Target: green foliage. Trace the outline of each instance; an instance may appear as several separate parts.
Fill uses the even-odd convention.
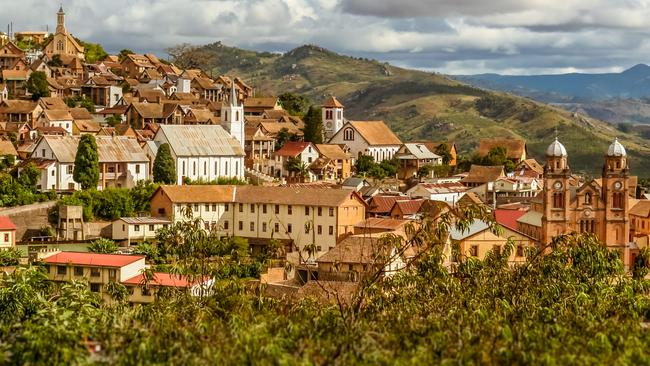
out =
[[[51,67],[63,67],[64,65],[60,55],[56,54],[51,57],[50,61],[47,62],[47,65]]]
[[[396,159],[393,159],[389,160],[383,160],[379,165],[379,166],[384,172],[386,176],[390,177],[394,177],[397,173],[399,168],[398,163]]]
[[[355,166],[355,170],[358,175],[362,175],[369,172],[375,164],[374,159],[372,156],[364,155],[360,155],[356,161]]]
[[[47,81],[46,73],[39,71],[31,73],[26,85],[27,91],[31,94],[32,100],[36,101],[43,97],[49,97],[50,93]]]
[[[71,108],[80,107],[87,109],[89,112],[94,113],[95,111],[95,107],[93,102],[89,99],[84,96],[77,96],[73,97],[70,97],[65,99],[66,104]]]
[[[170,145],[167,143],[163,143],[165,144],[160,145],[154,162],[153,169],[153,176],[154,182],[158,183],[167,184],[174,184],[176,181],[176,174],[175,163],[172,156],[171,151]]]
[[[292,133],[291,134],[287,128],[281,128],[276,137],[276,142],[275,149],[276,151],[280,149],[286,142],[291,141],[299,141],[300,139],[296,134]]]
[[[105,122],[111,127],[114,127],[122,123],[122,117],[119,115],[113,115],[105,118]]]
[[[294,173],[299,176],[304,178],[308,177],[309,173],[309,166],[298,157],[289,157],[285,164],[285,168],[290,172]]]
[[[299,116],[301,117],[306,115],[308,108],[311,108],[309,99],[305,96],[293,93],[288,92],[281,94],[278,98],[281,105],[290,115]]]
[[[101,44],[97,44],[79,41],[82,47],[84,47],[85,59],[86,63],[94,63],[102,60],[108,55]]]
[[[13,266],[18,265],[21,257],[22,257],[22,253],[19,249],[13,248],[6,249],[0,250],[0,266]]]
[[[119,62],[121,62],[125,59],[126,59],[128,55],[136,53],[129,49],[123,49],[119,52],[118,57]]]
[[[439,165],[433,166],[433,171],[435,175],[435,177],[448,177],[453,169],[448,165],[444,164],[443,165]]]
[[[311,143],[318,144],[323,143],[322,116],[321,108],[314,106],[310,106],[304,118],[304,140]]]
[[[624,133],[631,133],[633,129],[633,125],[630,123],[620,123],[616,125],[616,126],[618,130]]]
[[[374,162],[374,157],[363,155],[356,160],[355,169],[357,175],[364,176],[366,175],[376,179],[383,179],[387,177],[393,177],[397,174],[398,168],[398,164],[396,160],[385,160],[380,163]]]
[[[7,173],[0,173],[0,207],[10,207],[24,205],[56,199],[56,195],[54,192],[40,193],[36,190],[36,184],[40,176],[40,172],[33,163],[29,163],[22,168],[17,178],[12,175]],[[14,170],[12,174],[17,173]]]
[[[76,182],[80,184],[81,188],[85,190],[92,189],[96,189],[99,179],[99,165],[97,147],[96,141],[94,135],[86,134],[81,137],[75,159],[73,178]]]
[[[507,148],[500,146],[494,147],[484,156],[475,155],[472,158],[471,164],[481,165],[488,166],[496,166],[503,165],[506,172],[511,172],[515,170],[515,165],[507,156]]]
[[[106,220],[115,220],[121,217],[135,216],[142,213],[148,213],[150,210],[150,199],[159,185],[148,182],[140,182],[133,189],[112,188],[108,188],[101,191],[94,190],[78,191],[59,200],[58,205],[78,205],[83,206],[83,214],[85,222],[93,219]]]
[[[115,253],[119,250],[119,246],[113,241],[109,239],[105,238],[99,238],[99,239],[92,241],[88,247],[88,252],[107,254],[111,254]]]
[[[419,168],[417,174],[419,178],[423,178],[428,177],[430,176],[432,171],[434,171],[434,166],[430,164],[426,164],[428,165],[424,165]]]
[[[443,144],[438,145],[434,152],[436,154],[442,157],[442,160],[443,164],[448,165],[451,161],[452,160],[451,149],[449,145],[445,143],[441,143]]]
[[[506,118],[513,113],[515,105],[515,101],[512,97],[507,97],[495,94],[489,94],[477,99],[475,102],[475,107],[480,114],[489,118],[501,119]]]

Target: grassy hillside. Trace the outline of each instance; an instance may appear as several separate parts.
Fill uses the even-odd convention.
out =
[[[555,136],[555,128],[570,154],[570,164],[574,170],[598,175],[602,167],[603,155],[611,141],[617,136],[623,141],[628,150],[633,173],[643,177],[650,175],[650,148],[647,141],[635,135],[622,133],[604,122],[516,96],[481,90],[437,74],[399,68],[376,61],[343,56],[316,46],[303,46],[281,55],[240,50],[217,43],[200,49],[210,62],[204,66],[213,69],[214,74],[238,75],[248,81],[255,89],[258,95],[276,95],[288,91],[305,94],[317,105],[329,94],[334,94],[346,107],[346,118],[351,119],[384,119],[404,141],[416,139],[448,139],[456,142],[461,152],[470,155],[480,138],[509,136],[527,140],[531,154],[543,162],[545,149]]]

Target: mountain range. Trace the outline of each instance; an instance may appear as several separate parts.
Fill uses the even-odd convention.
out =
[[[276,95],[286,92],[293,92],[307,96],[313,104],[320,104],[329,95],[335,95],[345,106],[345,118],[352,120],[384,120],[404,142],[419,139],[454,141],[461,154],[471,155],[480,139],[493,137],[526,139],[531,156],[543,162],[545,149],[554,140],[556,131],[568,150],[573,170],[599,175],[602,166],[602,156],[616,136],[626,144],[632,166],[640,171],[650,171],[650,146],[647,141],[636,134],[624,133],[603,121],[536,101],[506,93],[485,90],[440,74],[401,68],[379,61],[345,56],[314,45],[305,45],[281,54],[243,50],[217,42],[190,50],[194,66],[213,71],[213,75],[235,75],[241,77],[254,87],[257,96]]]

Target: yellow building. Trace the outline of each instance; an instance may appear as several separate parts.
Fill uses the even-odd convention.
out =
[[[44,47],[44,52],[50,60],[55,55],[73,57],[83,60],[85,59],[84,49],[72,35],[68,34],[65,25],[65,13],[61,7],[57,15],[57,23],[56,32],[50,40]]]
[[[151,201],[151,216],[166,217],[173,221],[188,220],[186,213],[190,212],[193,218],[202,218],[206,229],[214,228],[222,234],[247,238],[254,251],[267,245],[274,238],[287,244],[289,251],[297,249],[304,252],[307,246],[314,244],[318,252],[324,252],[334,247],[342,240],[354,232],[354,225],[365,219],[366,203],[356,192],[338,189],[294,187],[228,186],[204,186],[162,186],[154,194]]]
[[[650,236],[650,200],[640,200],[633,206],[629,212],[631,237]]]

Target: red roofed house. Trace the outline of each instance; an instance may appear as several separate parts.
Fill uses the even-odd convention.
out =
[[[290,141],[285,143],[282,147],[274,153],[274,161],[270,168],[271,175],[278,177],[295,178],[302,181],[305,177],[301,177],[299,171],[292,170],[292,168],[287,166],[291,159],[298,159],[305,167],[304,173],[309,174],[309,167],[315,160],[319,158],[319,152],[313,144],[309,142],[296,142]]]
[[[496,222],[502,226],[515,231],[519,231],[518,226],[517,220],[527,213],[527,210],[516,210],[500,209],[494,210]]]
[[[153,302],[155,298],[155,293],[159,287],[170,287],[187,288],[191,287],[192,294],[200,296],[201,290],[208,291],[211,280],[203,281],[198,289],[184,277],[165,273],[152,273],[152,277],[147,281],[144,274],[145,267],[145,257],[140,255],[105,254],[73,252],[59,252],[43,260],[49,280],[56,282],[66,282],[77,279],[86,279],[92,292],[99,293],[104,300],[109,301],[113,300],[107,291],[107,286],[111,283],[121,283],[127,287],[129,294],[129,301],[135,303],[146,303]]]
[[[16,237],[16,227],[9,217],[5,216],[0,216],[0,250],[2,250],[15,247]]]

